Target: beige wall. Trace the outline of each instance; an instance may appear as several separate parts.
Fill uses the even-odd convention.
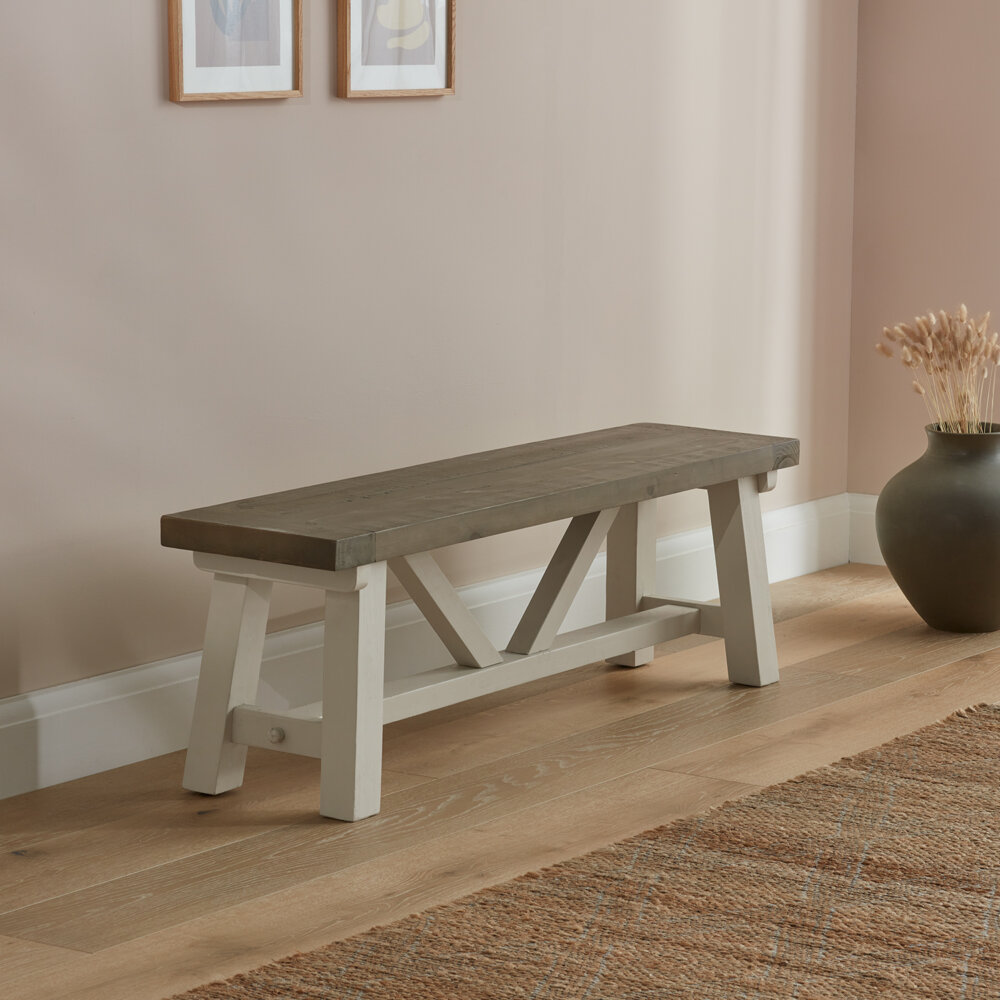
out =
[[[308,1],[306,98],[285,103],[178,106],[166,102],[165,3],[158,0],[57,1],[8,9],[0,59],[2,337],[0,446],[4,477],[0,523],[0,697],[187,652],[201,645],[207,585],[185,554],[158,548],[158,517],[164,512],[508,444],[642,419],[801,436],[804,461],[767,501],[777,507],[841,492],[845,485],[856,3],[830,0],[462,0],[456,98],[349,103],[331,98],[332,4]],[[535,531],[517,539],[485,540],[445,559],[458,583],[543,564],[553,532]],[[662,533],[707,523],[702,499],[664,504]],[[315,597],[289,589],[276,602],[279,625],[310,617]]]
[[[1000,102],[997,98],[996,61],[1000,29],[1000,4],[992,0],[863,0],[860,6],[852,369],[849,490],[876,495],[894,473],[920,455],[925,445],[926,411],[901,367],[879,358],[873,350],[882,328],[931,309],[954,310],[963,300],[977,315],[992,307],[995,322],[1000,316],[1000,256],[996,236],[1000,223],[997,153],[1000,149]]]

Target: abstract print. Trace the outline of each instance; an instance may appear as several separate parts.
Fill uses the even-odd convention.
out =
[[[435,21],[436,17],[434,0],[363,0],[362,61],[365,66],[412,66],[435,65],[436,56]]]
[[[279,0],[196,0],[196,65],[201,67],[277,66],[280,62]]]

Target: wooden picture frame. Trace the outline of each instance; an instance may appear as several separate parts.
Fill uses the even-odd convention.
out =
[[[286,98],[302,96],[302,62],[303,40],[302,0],[168,0],[170,85],[170,100],[177,102]]]
[[[455,41],[457,0],[338,0],[338,54],[337,95],[343,98],[412,97],[455,94]]]

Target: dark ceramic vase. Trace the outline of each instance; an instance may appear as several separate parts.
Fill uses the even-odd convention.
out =
[[[876,531],[881,552],[893,577],[917,613],[933,628],[955,632],[986,632],[1000,629],[1000,425],[990,423],[988,432],[976,434],[944,433],[934,425],[927,426],[928,447],[922,457],[896,474],[885,486],[876,506]]]

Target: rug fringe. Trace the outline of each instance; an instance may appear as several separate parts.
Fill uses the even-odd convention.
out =
[[[940,721],[947,721],[953,718],[966,718],[985,710],[1000,708],[1000,705],[983,702],[957,711]]]

